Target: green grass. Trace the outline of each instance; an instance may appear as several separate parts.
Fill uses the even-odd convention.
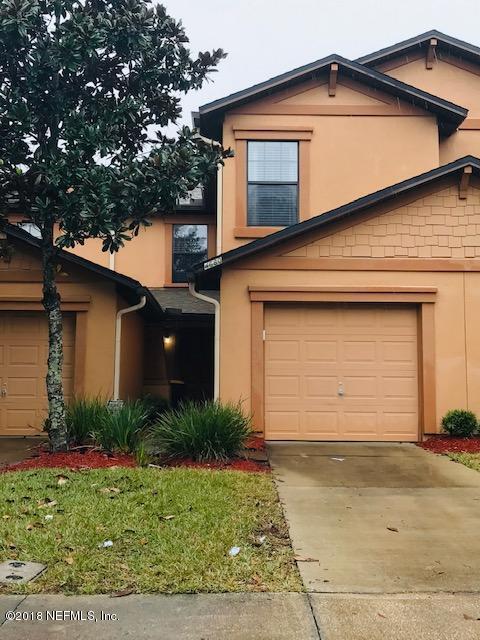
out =
[[[59,480],[60,470],[44,470],[9,473],[0,476],[0,560],[15,558],[46,563],[48,568],[40,578],[30,584],[1,587],[1,593],[24,593],[55,592],[87,594],[112,592],[127,589],[137,592],[187,593],[191,592],[300,591],[302,587],[289,542],[286,526],[272,479],[266,474],[185,469],[134,469],[115,468],[80,472],[62,472],[69,480]],[[241,547],[241,553],[233,558],[227,554],[232,545]],[[106,540],[113,540],[113,547],[100,549],[98,545]],[[266,542],[258,547],[258,538],[266,534]],[[52,506],[41,506],[48,501],[56,501]],[[44,520],[47,514],[54,515],[52,520]]]
[[[448,457],[453,460],[475,470],[480,472],[480,453],[447,453]]]

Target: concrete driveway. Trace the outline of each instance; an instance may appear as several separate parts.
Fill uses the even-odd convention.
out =
[[[270,459],[288,522],[298,564],[319,629],[322,640],[376,640],[405,640],[412,637],[445,640],[480,638],[480,473],[408,444],[294,443],[271,443],[269,447]]]
[[[298,562],[307,591],[313,592],[382,593],[480,591],[480,474],[463,466],[409,444],[277,443],[269,446],[271,461],[288,521],[295,551],[300,556],[316,560]]]

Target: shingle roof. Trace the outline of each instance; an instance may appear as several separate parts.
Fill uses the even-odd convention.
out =
[[[284,242],[343,219],[351,217],[372,206],[387,201],[421,186],[455,173],[460,174],[466,166],[471,166],[476,174],[480,174],[480,159],[473,156],[466,156],[460,159],[385,188],[329,211],[288,227],[225,253],[196,265],[194,270],[190,277],[201,288],[218,288],[222,268],[244,258],[250,257]]]
[[[150,288],[151,292],[157,301],[165,311],[167,313],[177,310],[183,314],[190,314],[213,315],[215,310],[214,305],[199,299],[192,296],[187,288]],[[218,292],[207,292],[208,295],[216,296]]]
[[[99,276],[115,283],[128,300],[132,300],[132,302],[138,302],[139,297],[145,295],[147,299],[147,307],[152,313],[161,314],[162,310],[156,299],[147,288],[143,286],[140,282],[130,277],[109,269],[91,261],[65,250],[59,250],[59,258],[64,262],[70,263],[93,272]],[[3,227],[3,229],[7,236],[15,239],[37,249],[41,249],[41,240],[16,225],[6,223]]]
[[[422,49],[429,44],[430,39],[435,38],[438,42],[437,47],[450,53],[480,64],[480,48],[474,45],[448,35],[436,30],[431,30],[424,33],[371,53],[356,59],[356,62],[368,66],[374,66],[403,54]]]
[[[224,113],[231,109],[270,94],[275,91],[297,84],[315,76],[329,68],[332,63],[338,63],[340,72],[352,78],[409,102],[420,108],[434,113],[438,117],[440,130],[446,134],[452,133],[467,116],[468,110],[460,106],[400,81],[392,77],[338,55],[334,54],[272,78],[266,81],[207,104],[200,107],[199,114],[200,130],[202,134],[218,139],[221,137],[221,124]]]

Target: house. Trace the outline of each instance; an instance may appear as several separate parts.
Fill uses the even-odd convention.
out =
[[[242,401],[253,416],[254,428],[272,440],[348,440],[415,441],[438,431],[442,415],[450,408],[468,408],[480,413],[480,341],[475,327],[480,305],[480,49],[434,30],[353,61],[334,54],[201,107],[194,117],[201,134],[233,149],[235,157],[227,160],[215,183],[180,204],[173,214],[153,218],[151,225],[113,257],[101,252],[96,240],[61,256],[66,268],[59,278],[66,313],[74,314],[65,336],[83,331],[92,345],[90,352],[74,342],[72,368],[81,371],[66,385],[68,393],[98,393],[127,399],[148,391],[172,398],[217,396],[223,401]],[[17,260],[33,265],[24,269],[37,272],[34,241],[12,226],[9,233],[18,250],[0,271],[6,299],[15,291],[7,313],[39,313],[39,282],[18,274]],[[17,422],[16,433],[31,433],[32,397],[25,391],[21,396],[25,413]],[[69,296],[89,296],[88,311],[67,307]],[[5,332],[3,353],[11,352],[17,338]],[[2,413],[0,396],[0,433],[14,433]],[[40,365],[24,371],[23,379],[40,375]],[[145,306],[119,316],[117,311],[137,305],[145,297]],[[106,299],[110,300],[109,311],[95,316]],[[32,307],[15,307],[33,295]],[[115,337],[124,345],[115,359]],[[28,351],[19,337],[20,353]],[[12,382],[7,383],[7,397],[11,397]],[[0,378],[9,375],[4,363]],[[10,375],[19,379],[18,366]]]

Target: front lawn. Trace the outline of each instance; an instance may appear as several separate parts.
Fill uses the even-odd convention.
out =
[[[480,453],[447,453],[448,457],[451,459],[477,471],[480,471]]]
[[[290,545],[286,526],[273,482],[269,474],[186,469],[117,468],[74,472],[44,469],[1,474],[0,479],[0,561],[12,558],[47,563],[47,572],[30,584],[0,587],[0,593],[27,593],[54,592],[91,594],[123,591],[176,593],[195,592],[270,591],[301,591],[302,587]],[[231,557],[228,551],[233,547],[241,547],[238,555]],[[105,541],[113,541],[113,546],[100,547]]]

